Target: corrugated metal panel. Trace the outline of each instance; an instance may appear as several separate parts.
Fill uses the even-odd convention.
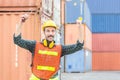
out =
[[[76,23],[77,18],[80,16],[80,0],[69,0],[71,1],[67,1],[65,7],[65,23]],[[74,13],[74,14],[73,15],[73,13]]]
[[[65,44],[68,44],[77,43],[75,42],[79,39],[79,35],[78,32],[79,34],[78,30],[79,32],[77,24],[66,24],[65,27]],[[85,32],[83,31],[82,31],[83,33]],[[74,32],[73,33],[73,31],[74,31]]]
[[[87,2],[89,6],[92,13],[120,13],[120,3],[119,5],[120,1],[120,0],[95,0],[93,3],[91,0],[87,0]]]
[[[64,72],[65,68],[64,70],[65,65],[64,67],[65,62],[64,64],[65,60],[64,55],[61,59],[61,65],[60,63],[61,72]]]
[[[92,69],[95,71],[102,70],[100,71],[104,70],[102,71],[106,70],[110,70],[108,71],[115,70],[120,70],[120,52],[94,52],[93,50],[92,59]]]
[[[0,42],[1,46],[0,44],[0,64],[2,64],[3,64],[3,53],[2,55],[3,51],[3,44],[2,39],[3,41],[2,37],[3,39],[3,33],[1,33],[2,31],[2,29],[0,29],[0,38],[1,36]],[[1,65],[0,68],[0,76],[2,80],[3,80],[3,66]],[[0,23],[4,22],[3,21],[2,19],[3,19],[1,15],[0,16]],[[2,23],[0,27],[4,25]]]
[[[66,56],[66,62],[64,63],[66,63],[65,67],[65,71],[68,72],[84,72],[85,71],[85,67],[84,66],[85,61],[84,58],[85,60],[84,55],[84,50],[81,50],[73,54],[71,54]]]
[[[93,14],[92,17],[92,32],[95,33],[116,33],[120,32],[120,22],[119,24],[120,20],[120,15],[119,14],[113,15],[115,14]]]
[[[110,34],[93,34],[92,37],[92,50],[95,51],[120,51],[120,34],[112,34],[108,33]]]
[[[2,68],[1,68],[3,72],[2,72],[2,77],[3,77],[3,79],[5,80],[5,79],[9,79],[10,78],[10,76],[8,76],[8,74],[5,73],[10,73],[11,70],[10,70],[10,68],[7,68],[5,69],[5,67],[3,65],[6,65],[6,67],[10,66],[10,60],[9,59],[12,57],[10,55],[9,56],[7,50],[6,50],[7,48],[6,48],[7,45],[8,49],[10,49],[10,41],[7,41],[6,43],[3,43],[4,40],[9,40],[9,36],[4,36],[5,34],[10,34],[10,31],[9,30],[5,30],[5,27],[3,27],[3,26],[5,26],[6,24],[3,24],[4,23],[3,20],[5,20],[6,22],[8,22],[8,20],[5,20],[4,18],[8,18],[6,16],[2,16],[0,19],[1,19],[2,23],[1,24],[3,24],[1,27],[2,30],[2,35],[3,35],[3,37],[1,38],[1,41],[3,45],[0,45],[2,47],[2,52],[0,54],[2,54],[1,58],[2,57],[2,65],[1,64]],[[8,76],[8,77],[4,78],[5,76]],[[3,32],[3,30],[5,31]],[[7,59],[6,61],[5,59]],[[6,70],[4,71],[4,70]],[[2,27],[3,27],[3,28]]]
[[[92,71],[92,51],[86,50],[85,51],[85,71]]]
[[[73,54],[67,55],[65,61],[66,65],[65,66],[65,71],[68,72],[82,72],[91,71],[92,69],[92,55],[91,51],[83,49],[84,50],[81,50],[77,52],[76,52]]]
[[[85,22],[90,29],[91,31],[91,15],[90,11],[86,2],[85,3],[81,3],[80,0],[71,0],[66,2],[65,11],[65,23],[76,23],[76,21],[80,15],[81,16],[83,17],[83,22]]]
[[[88,27],[84,24],[82,25],[80,29],[81,29],[81,33],[79,34],[79,29],[78,31],[79,28],[77,24],[66,24],[65,29],[65,44],[71,44],[76,43],[76,42],[79,38],[80,35],[81,40],[85,39],[84,40],[84,44],[85,48],[90,49],[88,50],[92,50],[92,34]],[[72,32],[71,33],[71,31],[72,31]]]
[[[86,23],[86,24],[92,32],[91,20],[91,14],[87,3],[85,3],[84,6],[85,6],[84,9],[84,23]]]
[[[30,12],[36,12],[37,8],[38,7],[33,7],[35,6],[31,7],[20,7],[19,9],[16,7],[0,7],[0,12],[20,12],[24,11],[25,13],[25,11]]]
[[[60,5],[61,8],[61,12],[60,10],[61,14],[61,23],[63,27],[65,20],[65,1],[62,0],[61,3],[61,7]]]
[[[85,44],[84,42],[84,47],[90,50],[92,50],[92,33],[89,28],[85,25],[84,26],[85,31],[84,29],[85,33],[84,31],[84,40]]]
[[[36,6],[36,4],[38,0],[28,0],[30,1],[22,0],[0,0],[0,5],[1,7],[10,6]]]
[[[13,35],[15,31],[15,28],[16,24],[19,20],[20,16],[22,13],[0,13],[0,21],[1,27],[0,32],[1,30],[0,37],[1,35],[0,44],[1,44],[0,47],[0,65],[1,63],[0,70],[0,76],[2,80],[28,80],[28,76],[29,77],[31,73],[30,68],[30,66],[29,66],[31,62],[31,54],[27,51],[23,49],[16,47],[14,43],[13,42]],[[35,32],[37,28],[38,27],[40,26],[35,26],[38,24],[36,20],[35,15],[31,15],[24,25],[22,29],[23,29],[23,34],[22,34],[25,39],[32,39],[37,38],[35,37],[39,35]],[[16,66],[16,63],[18,63],[18,66]],[[18,59],[16,58],[17,56],[18,54]]]

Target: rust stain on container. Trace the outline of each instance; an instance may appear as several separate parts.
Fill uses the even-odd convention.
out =
[[[19,21],[20,17],[21,14],[24,14],[22,13],[8,13],[10,14],[6,13],[0,13],[0,22],[1,26],[0,33],[1,31],[0,35],[1,39],[0,40],[0,65],[1,63],[0,70],[0,74],[1,80],[28,80],[29,77],[31,73],[30,69],[31,57],[31,53],[25,50],[18,47],[18,51],[16,47],[16,46],[13,42],[13,35],[15,31],[15,27],[17,22]],[[36,18],[39,17],[34,14],[31,14],[29,18],[23,26],[22,29],[22,37],[25,39],[31,40],[35,40],[39,41],[40,39],[40,28],[39,24],[40,24],[39,20]],[[18,60],[16,60],[16,53],[18,56]],[[18,63],[18,66],[16,66],[16,63]]]
[[[114,70],[120,70],[120,52],[94,52],[93,50],[92,57],[92,67],[93,71],[97,71],[101,70],[102,71],[107,70],[111,70],[109,71]]]
[[[114,34],[109,33],[107,34],[93,34],[92,37],[92,47],[93,51],[120,51],[120,34],[118,33],[112,33]]]

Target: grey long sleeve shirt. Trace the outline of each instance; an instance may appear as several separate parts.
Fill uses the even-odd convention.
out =
[[[34,54],[36,42],[35,40],[25,40],[21,38],[21,34],[16,37],[14,35],[14,43],[19,46],[30,51],[32,54],[33,56]],[[62,53],[61,57],[65,55],[67,55],[73,53],[82,49],[84,44],[85,43],[80,43],[78,40],[76,44],[68,45],[62,45]]]

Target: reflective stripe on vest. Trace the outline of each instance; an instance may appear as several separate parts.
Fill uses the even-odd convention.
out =
[[[38,52],[39,54],[43,54],[55,56],[58,56],[58,52],[49,51],[45,51],[39,50]]]
[[[40,70],[44,70],[51,71],[55,71],[55,67],[45,66],[37,66],[37,69]]]

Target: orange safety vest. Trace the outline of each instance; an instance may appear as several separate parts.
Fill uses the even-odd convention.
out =
[[[47,47],[45,47],[42,43],[38,42],[40,43],[37,42],[36,44],[34,57],[33,58],[33,62],[32,71],[35,76],[42,79],[50,79],[59,69],[60,60],[61,54],[61,45],[56,45],[52,48],[51,49]]]

